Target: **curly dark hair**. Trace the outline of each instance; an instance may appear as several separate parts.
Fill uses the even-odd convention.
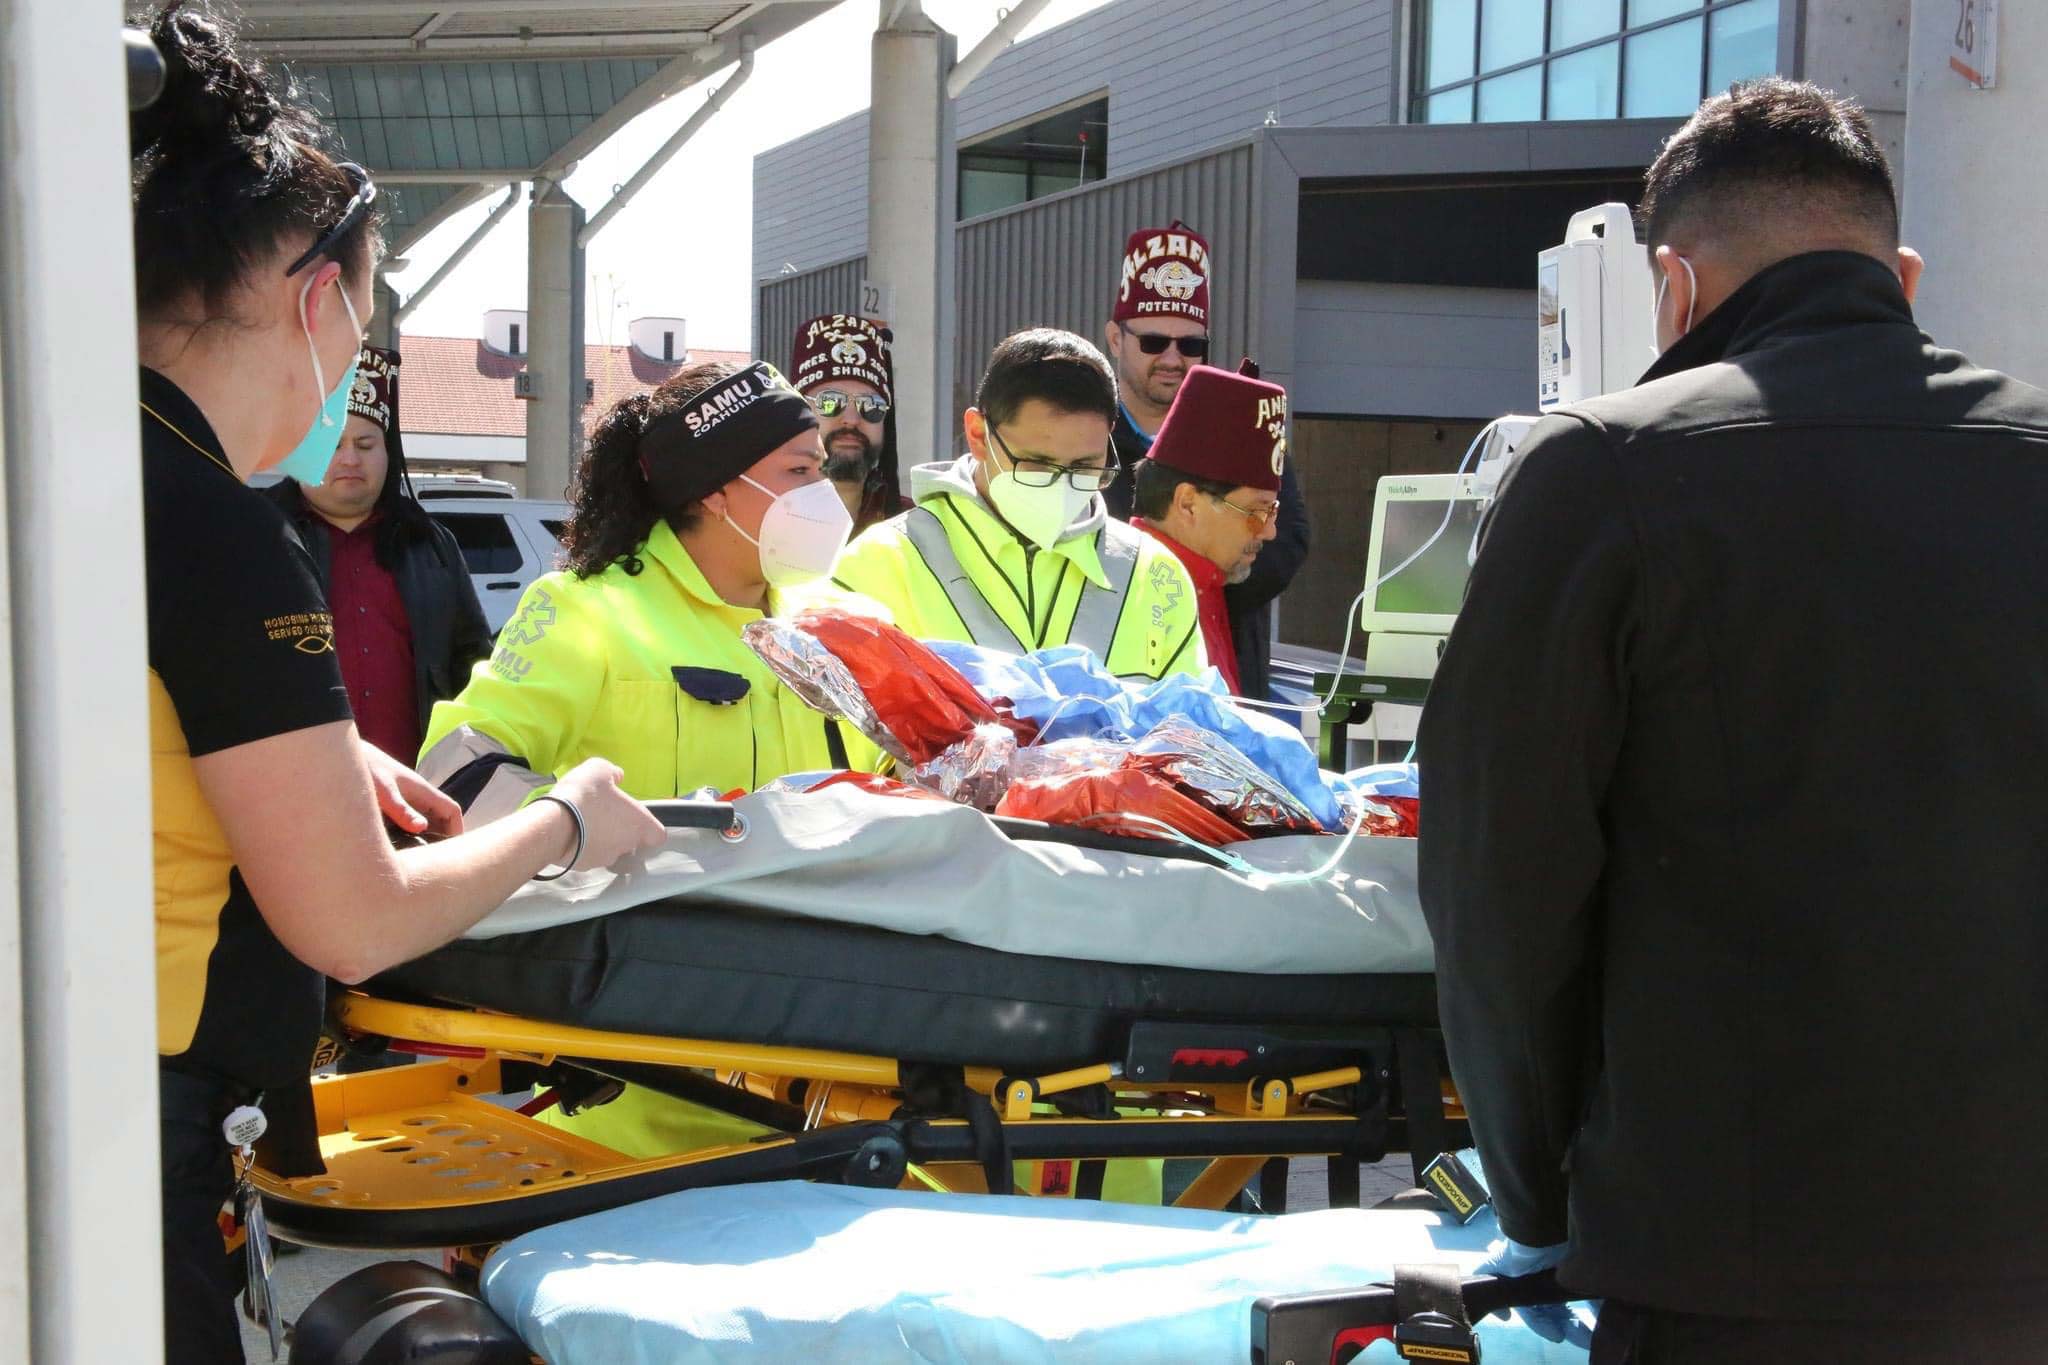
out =
[[[164,93],[152,106],[129,116],[137,304],[144,320],[165,320],[197,303],[202,324],[224,315],[244,280],[286,246],[296,246],[334,226],[355,194],[355,184],[329,152],[332,137],[285,73],[270,71],[238,48],[235,25],[201,0],[173,0],[145,19],[166,66]],[[365,215],[329,252],[352,284],[374,269],[381,246],[381,216],[375,212]]]
[[[639,460],[639,441],[649,422],[685,407],[690,401],[744,367],[730,362],[708,362],[685,368],[653,390],[618,401],[596,424],[569,490],[572,509],[562,535],[564,564],[580,578],[589,578],[619,563],[628,575],[638,575],[644,567],[639,552],[662,514],[654,502]],[[669,517],[678,532],[694,528],[702,513],[694,503]]]

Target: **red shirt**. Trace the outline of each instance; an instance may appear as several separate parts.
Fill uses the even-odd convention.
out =
[[[1241,691],[1234,640],[1223,589],[1226,582],[1224,573],[1208,558],[1192,551],[1141,517],[1133,517],[1130,524],[1148,533],[1171,550],[1186,568],[1195,586],[1198,606],[1198,619],[1209,663],[1219,670],[1228,689],[1235,696]]]
[[[343,679],[360,734],[371,744],[408,765],[416,762],[421,741],[414,653],[409,619],[394,575],[376,562],[374,551],[379,518],[374,515],[349,532],[329,524],[330,565],[328,598],[334,621],[334,642]]]

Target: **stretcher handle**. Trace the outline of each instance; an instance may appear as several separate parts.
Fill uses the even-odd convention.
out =
[[[1255,1365],[1280,1365],[1287,1361],[1318,1365],[1330,1360],[1339,1337],[1356,1329],[1394,1326],[1400,1318],[1395,1289],[1383,1284],[1348,1289],[1259,1298],[1251,1308],[1251,1359]],[[1460,1287],[1469,1320],[1476,1325],[1487,1314],[1512,1308],[1570,1301],[1573,1296],[1558,1285],[1554,1269],[1519,1277],[1484,1276],[1465,1279]]]
[[[744,821],[731,802],[699,799],[668,799],[651,801],[644,803],[666,829],[705,829],[730,834],[744,829]]]

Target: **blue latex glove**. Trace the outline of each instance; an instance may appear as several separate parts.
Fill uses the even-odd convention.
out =
[[[1489,1244],[1487,1257],[1474,1270],[1475,1275],[1491,1275],[1504,1278],[1519,1278],[1557,1267],[1569,1252],[1569,1243],[1532,1247],[1507,1238],[1500,1238]],[[1590,1348],[1594,1316],[1585,1306],[1557,1303],[1512,1309],[1528,1329],[1547,1341]],[[1497,1312],[1494,1317],[1506,1317],[1505,1313]]]

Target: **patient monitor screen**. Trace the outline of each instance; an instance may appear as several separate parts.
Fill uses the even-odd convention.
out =
[[[1379,572],[1383,574],[1403,564],[1442,527],[1442,533],[1412,564],[1400,569],[1378,587],[1372,608],[1379,613],[1451,616],[1460,612],[1469,573],[1468,556],[1483,505],[1476,499],[1389,501],[1385,507]],[[1444,520],[1447,507],[1450,511],[1448,526]]]

